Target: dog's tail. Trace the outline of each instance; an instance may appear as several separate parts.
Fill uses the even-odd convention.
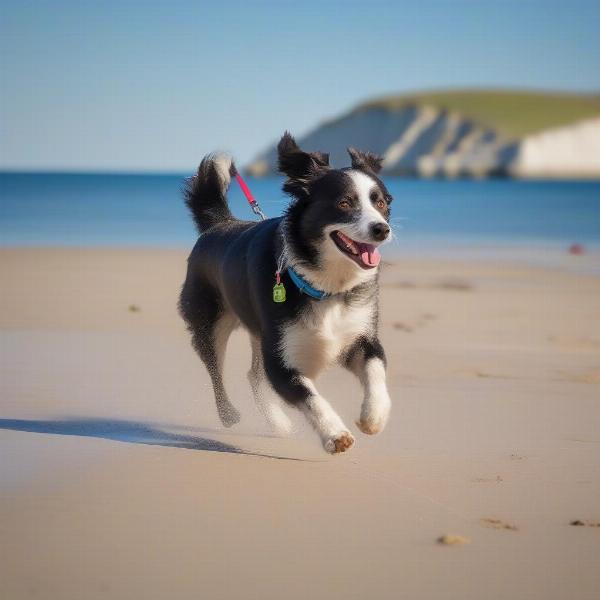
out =
[[[184,191],[184,196],[186,204],[190,210],[200,233],[204,232],[217,224],[234,219],[227,202],[226,194],[230,184],[231,178],[236,172],[232,159],[228,154],[210,154],[203,159],[198,168],[197,174],[187,181]]]

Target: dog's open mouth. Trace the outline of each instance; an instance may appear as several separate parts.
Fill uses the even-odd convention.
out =
[[[372,244],[364,243],[353,240],[338,230],[334,230],[330,235],[332,239],[340,250],[342,252],[364,269],[370,269],[376,267],[379,263],[381,259],[381,255],[377,247]]]

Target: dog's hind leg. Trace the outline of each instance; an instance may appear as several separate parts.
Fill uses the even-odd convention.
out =
[[[269,426],[276,434],[283,435],[288,435],[292,429],[292,423],[279,404],[280,400],[275,395],[266,377],[264,367],[260,340],[252,335],[250,337],[252,352],[252,358],[251,367],[248,373],[248,378],[256,404],[259,410],[263,415]]]
[[[209,373],[214,391],[217,409],[221,421],[225,427],[229,427],[240,421],[240,414],[230,401],[223,383],[223,366],[226,347],[231,333],[239,324],[237,317],[223,308],[220,299],[216,293],[207,288],[200,290],[196,289],[192,295],[184,285],[180,306],[181,312],[187,322],[192,335],[192,343],[205,365]],[[195,299],[190,302],[189,298]]]
[[[223,383],[223,368],[226,346],[231,333],[237,326],[239,322],[235,316],[227,312],[221,314],[214,322],[209,336],[202,336],[202,339],[194,342],[199,351],[200,355],[206,366],[210,376],[214,391],[217,410],[221,421],[225,427],[230,427],[240,421],[240,414],[230,401]]]

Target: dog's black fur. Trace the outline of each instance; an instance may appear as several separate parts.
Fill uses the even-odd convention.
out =
[[[282,337],[289,327],[312,309],[316,300],[299,291],[284,269],[280,275],[288,296],[284,303],[273,302],[273,288],[279,257],[286,248],[295,268],[315,273],[324,268],[322,246],[331,242],[324,238],[324,227],[333,224],[351,224],[360,210],[360,201],[347,170],[335,170],[329,167],[327,155],[319,152],[308,153],[301,150],[290,135],[286,133],[279,144],[279,168],[288,178],[283,188],[293,199],[284,216],[259,222],[242,221],[233,217],[227,204],[226,193],[230,176],[235,173],[235,167],[222,158],[206,157],[185,190],[185,199],[201,234],[188,260],[188,269],[180,300],[180,311],[190,330],[194,347],[206,365],[212,380],[219,414],[224,424],[228,426],[239,420],[239,413],[227,397],[222,380],[222,361],[228,331],[240,323],[260,345],[265,372],[272,387],[288,403],[301,407],[314,392],[305,382],[302,372],[284,360],[282,353]],[[358,361],[364,363],[372,358],[386,359],[377,335],[377,276],[360,279],[361,266],[356,266],[357,283],[335,294],[335,302],[342,302],[346,307],[370,306],[371,321],[368,327],[340,352],[338,361],[349,368]],[[382,163],[376,156],[349,148],[353,169],[364,173],[375,182],[369,198],[384,221],[388,221],[391,196],[377,175]],[[332,451],[344,451],[352,442],[335,442]],[[340,199],[349,203],[340,209]]]

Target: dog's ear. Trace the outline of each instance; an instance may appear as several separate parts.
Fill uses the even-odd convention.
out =
[[[287,175],[288,179],[284,185],[284,191],[299,196],[306,194],[309,182],[322,175],[329,169],[329,155],[321,152],[314,152],[308,153],[300,149],[292,135],[288,132],[285,132],[278,145],[278,167],[280,172]]]
[[[347,150],[351,158],[352,169],[355,169],[365,171],[370,171],[375,174],[377,174],[381,171],[383,163],[383,158],[370,152],[363,152],[352,147],[348,147]]]

